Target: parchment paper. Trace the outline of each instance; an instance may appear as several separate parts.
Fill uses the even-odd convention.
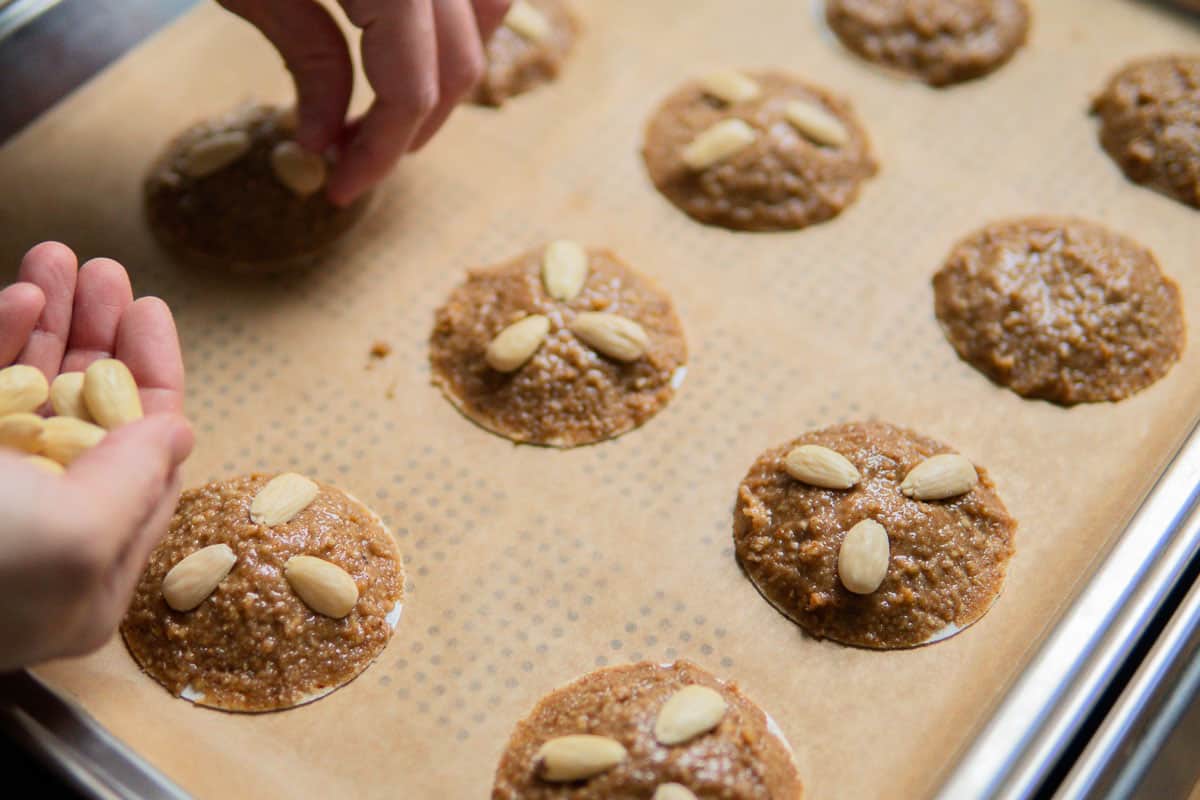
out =
[[[588,27],[561,81],[495,111],[463,108],[427,150],[407,161],[382,187],[375,211],[324,271],[260,282],[201,275],[174,264],[151,243],[140,214],[139,182],[154,152],[184,125],[253,96],[290,103],[290,83],[275,55],[250,28],[207,3],[110,69],[0,151],[0,261],[13,269],[24,249],[43,238],[62,238],[86,256],[117,256],[134,271],[136,291],[163,295],[178,313],[199,445],[186,470],[189,484],[254,469],[296,470],[339,483],[376,507],[398,534],[410,577],[403,622],[381,660],[350,686],[317,703],[281,714],[237,716],[191,707],[143,676],[116,640],[96,655],[39,671],[197,797],[487,797],[496,761],[515,722],[548,690],[602,664],[686,657],[742,685],[784,728],[812,798],[916,797],[929,793],[1118,532],[1195,416],[1200,386],[1197,338],[1165,380],[1125,402],[1064,409],[1002,391],[956,358],[933,317],[929,279],[957,238],[998,217],[1036,212],[1075,213],[1106,223],[1148,245],[1183,288],[1188,320],[1200,327],[1200,213],[1127,182],[1099,149],[1088,101],[1115,68],[1134,55],[1200,48],[1200,30],[1186,18],[1135,0],[1037,1],[1031,41],[1009,66],[982,81],[939,92],[892,78],[849,55],[818,25],[811,4],[794,0],[591,2],[581,9]],[[866,652],[808,638],[761,599],[731,556],[731,510],[737,484],[759,452],[811,427],[875,415],[942,438],[990,469],[1020,527],[1005,594],[977,626],[939,645],[903,652]],[[495,262],[556,236],[610,246],[673,293],[690,342],[690,374],[674,404],[642,428],[610,443],[566,452],[512,445],[464,420],[429,383],[426,343],[434,309],[471,266]],[[656,102],[686,77],[714,64],[785,67],[851,98],[872,136],[883,169],[838,220],[796,234],[746,235],[699,227],[669,206],[649,185],[638,154],[643,124]],[[377,338],[395,346],[391,356],[369,367],[368,349]]]

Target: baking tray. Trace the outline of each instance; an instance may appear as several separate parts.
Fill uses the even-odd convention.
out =
[[[1104,563],[1156,481],[1170,513],[1138,525],[1146,568],[1100,599],[1106,620],[1119,618],[1155,565],[1192,493],[1162,471],[1194,424],[1200,396],[1200,354],[1191,335],[1183,360],[1162,382],[1124,402],[1067,409],[1019,399],[958,362],[934,321],[929,278],[956,239],[991,219],[1029,212],[1072,213],[1102,221],[1146,243],[1182,287],[1188,319],[1200,320],[1199,228],[1194,211],[1127,183],[1098,149],[1087,101],[1123,60],[1155,51],[1197,49],[1200,32],[1176,15],[1134,0],[1036,1],[1032,40],[1010,65],[986,80],[940,92],[889,77],[846,54],[817,23],[810,4],[769,0],[753,4],[664,0],[652,4],[580,2],[588,30],[561,81],[497,111],[463,108],[437,140],[381,186],[374,211],[323,271],[256,282],[183,270],[153,246],[140,218],[139,181],[153,152],[183,125],[251,97],[288,99],[288,81],[276,57],[247,26],[206,4],[140,48],[0,149],[0,258],[11,265],[33,241],[61,237],[85,255],[114,255],[132,268],[138,292],[163,295],[176,310],[189,372],[188,408],[200,440],[186,471],[189,484],[252,469],[293,469],[341,484],[372,504],[398,534],[409,575],[405,620],[381,660],[353,684],[318,703],[281,714],[247,717],[200,710],[171,697],[138,672],[118,641],[90,657],[42,666],[35,674],[185,791],[198,795],[484,796],[511,726],[548,690],[602,664],[686,657],[739,684],[774,715],[794,746],[811,797],[930,796],[965,773],[990,792],[1017,778],[1022,741],[1062,732],[1039,724],[1063,707],[1059,690],[1033,697],[1021,686],[1074,615],[1071,600],[1091,597]],[[989,468],[1020,527],[1005,592],[984,620],[950,641],[906,652],[870,653],[808,638],[764,603],[732,560],[731,509],[737,483],[760,451],[811,427],[877,416],[941,437]],[[512,445],[464,421],[429,384],[425,349],[433,311],[469,267],[495,262],[561,235],[613,248],[672,292],[690,340],[689,376],[674,404],[641,429],[610,443],[565,452]],[[637,156],[643,123],[657,102],[683,78],[713,64],[784,67],[850,97],[871,134],[883,169],[838,220],[792,235],[740,235],[695,225],[653,193]],[[1009,688],[1045,709],[1018,732],[993,733]],[[1059,659],[1037,674],[1059,687],[1070,683],[1079,661]],[[983,764],[969,745],[981,734],[1009,756]],[[394,346],[390,358],[373,362],[367,354],[376,338]],[[1043,767],[1054,750],[1030,749]]]

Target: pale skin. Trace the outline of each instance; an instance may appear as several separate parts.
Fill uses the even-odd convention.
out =
[[[137,381],[146,418],[112,431],[101,443],[76,460],[63,475],[51,475],[11,451],[0,451],[0,671],[93,651],[113,636],[149,554],[165,531],[181,490],[179,467],[193,447],[193,433],[182,415],[184,370],[171,310],[157,297],[134,298],[126,270],[112,259],[94,258],[80,267],[72,250],[50,241],[33,247],[22,260],[18,280],[0,291],[0,366],[27,364],[39,368],[50,381],[61,372],[82,370],[95,359],[115,357],[127,364]]]
[[[508,10],[511,0],[339,0],[350,23],[361,29],[361,62],[375,97],[370,107],[360,119],[347,120],[354,77],[348,42],[329,11],[314,0],[218,0],[223,6],[253,24],[276,46],[295,81],[298,99],[298,144],[317,153],[334,146],[339,156],[326,188],[332,202],[346,205],[380,182],[404,154],[420,149],[431,139],[459,102],[481,77],[486,66],[484,47]]]

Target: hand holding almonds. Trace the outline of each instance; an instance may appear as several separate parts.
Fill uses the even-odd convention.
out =
[[[14,365],[0,370],[0,447],[18,450],[66,466],[103,439],[107,431],[141,418],[143,414],[138,387],[128,368],[117,359],[101,359],[92,363],[85,372],[62,373],[49,385],[40,370],[26,365]],[[48,399],[56,415],[43,419],[35,413]]]

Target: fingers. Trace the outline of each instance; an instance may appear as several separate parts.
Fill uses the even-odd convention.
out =
[[[143,297],[129,305],[119,320],[115,344],[114,355],[129,368],[139,388],[144,411],[148,414],[163,412],[181,413],[183,408],[184,371],[178,335],[170,309],[160,298]]]
[[[439,90],[439,104],[422,124],[409,149],[414,152],[424,146],[440,128],[462,98],[481,78],[486,67],[484,48],[474,10],[469,0],[443,0],[435,5],[435,13]]]
[[[133,537],[158,505],[174,470],[190,453],[194,440],[191,428],[181,416],[170,414],[156,414],[112,431],[96,446],[76,460],[61,480],[86,493],[89,500],[89,514],[104,521],[103,529],[111,535],[105,540],[92,543],[101,551],[94,557],[101,563],[112,563],[129,547]]]
[[[511,0],[473,0],[472,4],[474,8],[480,38],[485,43],[490,40],[492,35],[502,22],[511,5]]]
[[[97,258],[88,261],[80,268],[77,281],[68,347],[62,363],[62,371],[82,371],[94,360],[110,356],[114,351],[117,330],[121,317],[132,301],[132,291],[127,273],[117,261],[105,258]]]
[[[117,624],[128,605],[130,597],[138,581],[152,550],[162,538],[176,509],[182,483],[180,472],[177,468],[171,473],[157,504],[143,522],[118,561],[111,578],[112,586],[111,595],[115,601],[111,617],[113,625]]]
[[[413,141],[423,121],[438,105],[438,65],[437,42],[432,0],[342,0],[351,21],[363,29],[361,46],[364,72],[375,91],[376,99],[349,141],[330,179],[327,192],[333,203],[347,205],[384,177]]]
[[[28,343],[45,305],[46,299],[43,292],[38,286],[28,283],[15,283],[0,291],[0,366],[6,366],[14,362]]]
[[[299,120],[297,139],[302,146],[314,152],[321,152],[337,140],[349,105],[353,83],[353,69],[348,47],[341,31],[327,10],[312,0],[220,0],[222,5],[257,27],[278,50],[293,78],[297,89]]]
[[[23,258],[19,272],[19,280],[36,285],[45,296],[45,303],[37,323],[20,355],[20,362],[39,368],[51,379],[58,373],[66,347],[71,324],[78,269],[77,259],[71,249],[58,242],[44,242],[30,249]]]

